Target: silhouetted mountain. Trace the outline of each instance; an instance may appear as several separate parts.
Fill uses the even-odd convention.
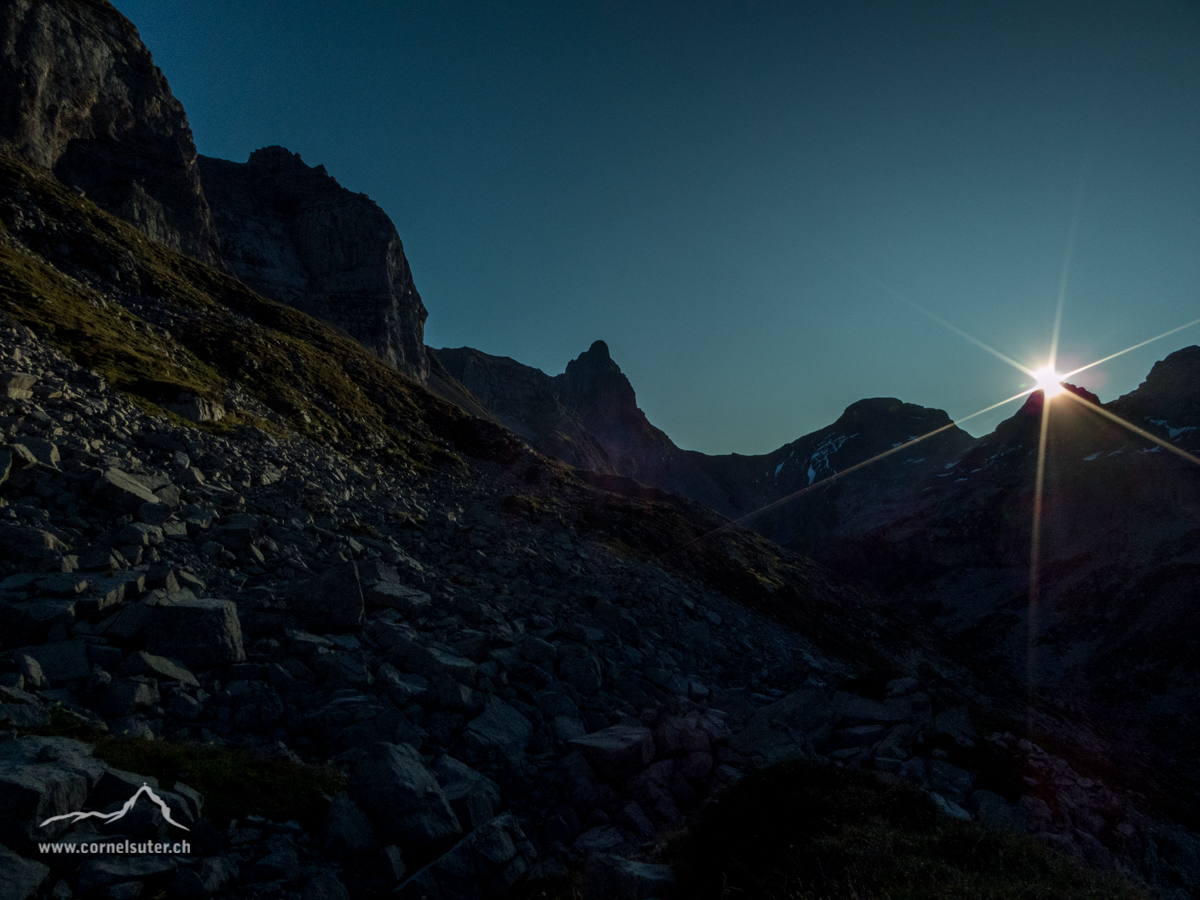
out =
[[[427,312],[416,289],[400,238],[387,214],[366,196],[343,189],[323,166],[308,167],[297,154],[277,146],[254,151],[246,164],[200,156],[200,171],[215,217],[225,263],[243,282],[260,293],[339,327],[406,375],[423,382],[429,370],[422,339]]]

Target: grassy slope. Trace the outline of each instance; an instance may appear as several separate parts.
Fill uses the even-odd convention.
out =
[[[967,897],[980,900],[1133,900],[1146,895],[1116,876],[1100,876],[1043,847],[1031,838],[997,831],[939,815],[928,796],[900,783],[887,784],[869,773],[833,766],[797,761],[752,774],[727,791],[672,848],[680,879],[680,895],[698,900],[734,896],[748,900],[953,900]]]

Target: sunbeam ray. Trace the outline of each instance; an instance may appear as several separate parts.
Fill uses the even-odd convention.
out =
[[[927,309],[889,286],[864,269],[854,264],[825,243],[817,243],[820,248],[845,268],[871,284],[881,291],[898,300],[926,317],[951,331],[990,354],[1027,375],[1033,378],[1034,372],[1022,364]]]
[[[1086,160],[1080,172],[1074,200],[1071,221],[1068,232],[1060,278],[1049,356],[1049,365],[1052,370],[1056,365],[1066,293],[1080,213]]]
[[[1029,606],[1028,610],[1026,675],[1027,691],[1031,700],[1036,690],[1036,645],[1039,615],[1041,552],[1041,534],[1046,456],[1049,422],[1050,398],[1043,393],[1035,478],[1032,519],[1029,579]]]
[[[1073,401],[1095,412],[1126,429],[1195,464],[1200,466],[1200,458],[1184,450],[1133,424],[1100,406],[1077,395],[1070,391],[1064,391],[1060,396],[1068,397]]]
[[[1134,345],[1059,376],[1061,379],[1065,379],[1121,356],[1193,326],[1200,324],[1200,318],[1192,321]]]

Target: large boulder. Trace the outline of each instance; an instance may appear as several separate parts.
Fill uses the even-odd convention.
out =
[[[131,222],[153,239],[211,264],[219,259],[217,233],[201,187],[195,147],[186,115],[139,37],[136,28],[108,2],[69,2],[62,0],[13,0],[0,6],[0,151],[50,171],[64,183],[82,190],[100,207]]]
[[[468,724],[464,737],[469,746],[473,746],[478,750],[498,749],[503,750],[508,748],[523,749],[529,744],[533,734],[533,728],[529,720],[511,706],[498,698],[488,695],[483,712]]]
[[[504,813],[472,832],[447,853],[419,871],[397,888],[393,895],[400,900],[412,900],[473,898],[492,900],[508,896],[510,889],[526,874],[536,858],[536,851],[526,837],[512,813]]]
[[[88,745],[64,738],[48,737],[0,738],[0,830],[0,842],[19,851],[29,850],[37,841],[55,838],[69,826],[61,821],[42,829],[41,823],[53,817],[81,810],[86,799],[105,771],[106,764],[92,757]]]
[[[348,787],[350,796],[367,814],[380,838],[386,843],[432,846],[444,845],[461,835],[462,829],[439,784],[426,767],[420,755],[408,745],[381,742],[369,746],[355,770]]]
[[[730,740],[730,746],[743,755],[756,755],[773,762],[801,755],[805,750],[805,740],[824,726],[831,724],[836,714],[835,709],[823,691],[818,689],[802,689],[756,711],[748,720],[744,728]],[[867,700],[868,705],[876,702]]]
[[[567,743],[572,747],[581,751],[586,759],[601,776],[613,781],[621,781],[639,772],[653,761],[655,749],[653,735],[649,729],[639,725],[616,725],[584,736],[573,738]]]
[[[4,846],[0,844],[0,896],[9,900],[25,900],[35,895],[38,889],[45,881],[50,871],[49,867],[39,862],[23,858]]]
[[[101,505],[118,512],[131,514],[136,513],[143,504],[159,502],[157,496],[142,482],[134,476],[115,468],[104,472],[92,487],[92,499]]]
[[[147,650],[152,654],[176,659],[193,669],[205,669],[245,660],[240,624],[235,604],[229,600],[206,598],[180,600],[170,605],[154,608],[154,614],[145,630]]]
[[[365,614],[363,594],[356,564],[351,562],[329,569],[318,577],[302,585],[293,592],[291,599],[292,608],[303,627],[318,634],[358,632],[362,626]]]
[[[0,527],[0,558],[16,561],[24,560],[31,556],[38,557],[48,554],[65,552],[68,548],[64,542],[49,532],[28,526],[11,525]]]
[[[607,853],[595,853],[590,856],[585,867],[583,883],[583,900],[643,900],[648,897],[665,898],[674,896],[675,880],[671,867],[667,865],[642,863]]]

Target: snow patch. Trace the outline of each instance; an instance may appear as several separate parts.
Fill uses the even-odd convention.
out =
[[[855,433],[851,435],[833,435],[823,439],[810,456],[810,466],[808,470],[809,478],[809,485],[813,484],[818,473],[825,473],[834,474],[836,471],[832,466],[829,460],[830,456],[840,450],[847,440],[857,436]]]
[[[1147,417],[1147,421],[1151,423],[1167,430],[1171,438],[1175,440],[1179,435],[1196,430],[1196,426],[1186,426],[1178,428],[1171,427],[1166,420],[1160,419],[1158,420]]]

